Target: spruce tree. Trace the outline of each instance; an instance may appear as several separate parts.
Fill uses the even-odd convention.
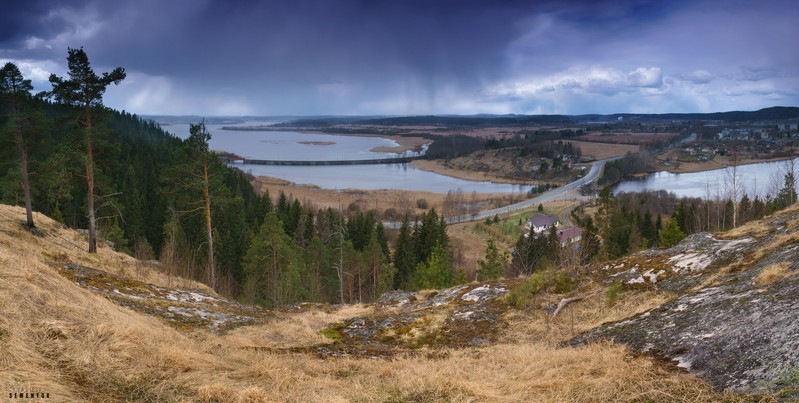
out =
[[[455,279],[455,270],[448,250],[440,245],[434,247],[429,258],[426,262],[420,263],[416,268],[411,279],[411,284],[412,288],[417,290],[426,289],[440,289],[452,286]]]
[[[399,289],[407,287],[414,270],[418,262],[414,241],[412,237],[410,223],[407,214],[403,220],[401,225],[396,243],[394,255],[392,260],[397,271],[394,281],[394,288]]]
[[[593,223],[593,219],[589,216],[584,221],[583,231],[580,242],[580,260],[582,264],[589,264],[599,252],[601,244],[598,234],[598,230]]]
[[[660,245],[663,247],[668,248],[673,246],[679,243],[685,236],[684,232],[681,230],[677,221],[675,218],[670,218],[672,219],[667,220],[664,227],[660,232]]]
[[[779,191],[774,201],[777,210],[782,209],[792,205],[797,202],[796,180],[792,168],[786,172],[784,179],[784,186]]]
[[[291,302],[294,296],[302,294],[298,265],[299,257],[290,238],[283,229],[283,225],[276,213],[273,211],[268,213],[259,231],[251,240],[243,262],[243,266],[246,276],[245,288],[255,297],[255,301],[270,306],[274,306]]]

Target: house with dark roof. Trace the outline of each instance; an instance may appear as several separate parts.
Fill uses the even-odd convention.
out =
[[[537,235],[547,230],[551,227],[556,227],[560,224],[557,218],[549,215],[541,214],[536,214],[528,220],[527,227],[528,229],[532,229]]]
[[[575,243],[580,241],[582,232],[579,227],[570,227],[558,231],[557,234],[562,248],[570,244]]]

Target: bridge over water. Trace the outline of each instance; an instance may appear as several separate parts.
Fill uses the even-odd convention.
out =
[[[244,159],[236,160],[246,164],[285,166],[323,166],[346,165],[362,165],[385,164],[397,164],[408,163],[414,160],[425,158],[422,156],[415,156],[411,157],[401,157],[393,158],[371,159],[349,160],[332,160],[310,161],[274,160]]]

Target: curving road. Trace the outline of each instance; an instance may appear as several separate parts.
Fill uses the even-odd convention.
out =
[[[446,218],[446,223],[451,224],[481,220],[496,215],[521,210],[542,203],[563,199],[565,198],[567,193],[576,189],[597,179],[605,163],[622,158],[621,156],[597,161],[592,165],[590,170],[584,177],[560,187],[547,191],[540,195],[530,199],[514,204],[495,209],[487,210],[474,214]],[[385,228],[399,228],[402,223],[396,222],[384,222]]]

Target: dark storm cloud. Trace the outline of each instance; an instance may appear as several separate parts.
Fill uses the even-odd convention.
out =
[[[674,108],[693,111],[726,106],[725,94],[762,95],[777,87],[768,102],[797,102],[789,94],[797,92],[797,49],[784,41],[797,33],[797,11],[790,1],[747,2],[659,1],[370,1],[366,0],[228,1],[224,0],[170,1],[143,0],[132,2],[88,1],[36,2],[10,5],[0,18],[0,59],[18,61],[35,82],[50,72],[63,74],[66,48],[84,46],[95,66],[105,70],[121,64],[130,75],[120,88],[108,91],[106,103],[142,113],[297,113],[453,113],[506,112],[587,113],[610,107]],[[652,103],[634,101],[645,95]],[[751,102],[765,102],[763,96]]]

